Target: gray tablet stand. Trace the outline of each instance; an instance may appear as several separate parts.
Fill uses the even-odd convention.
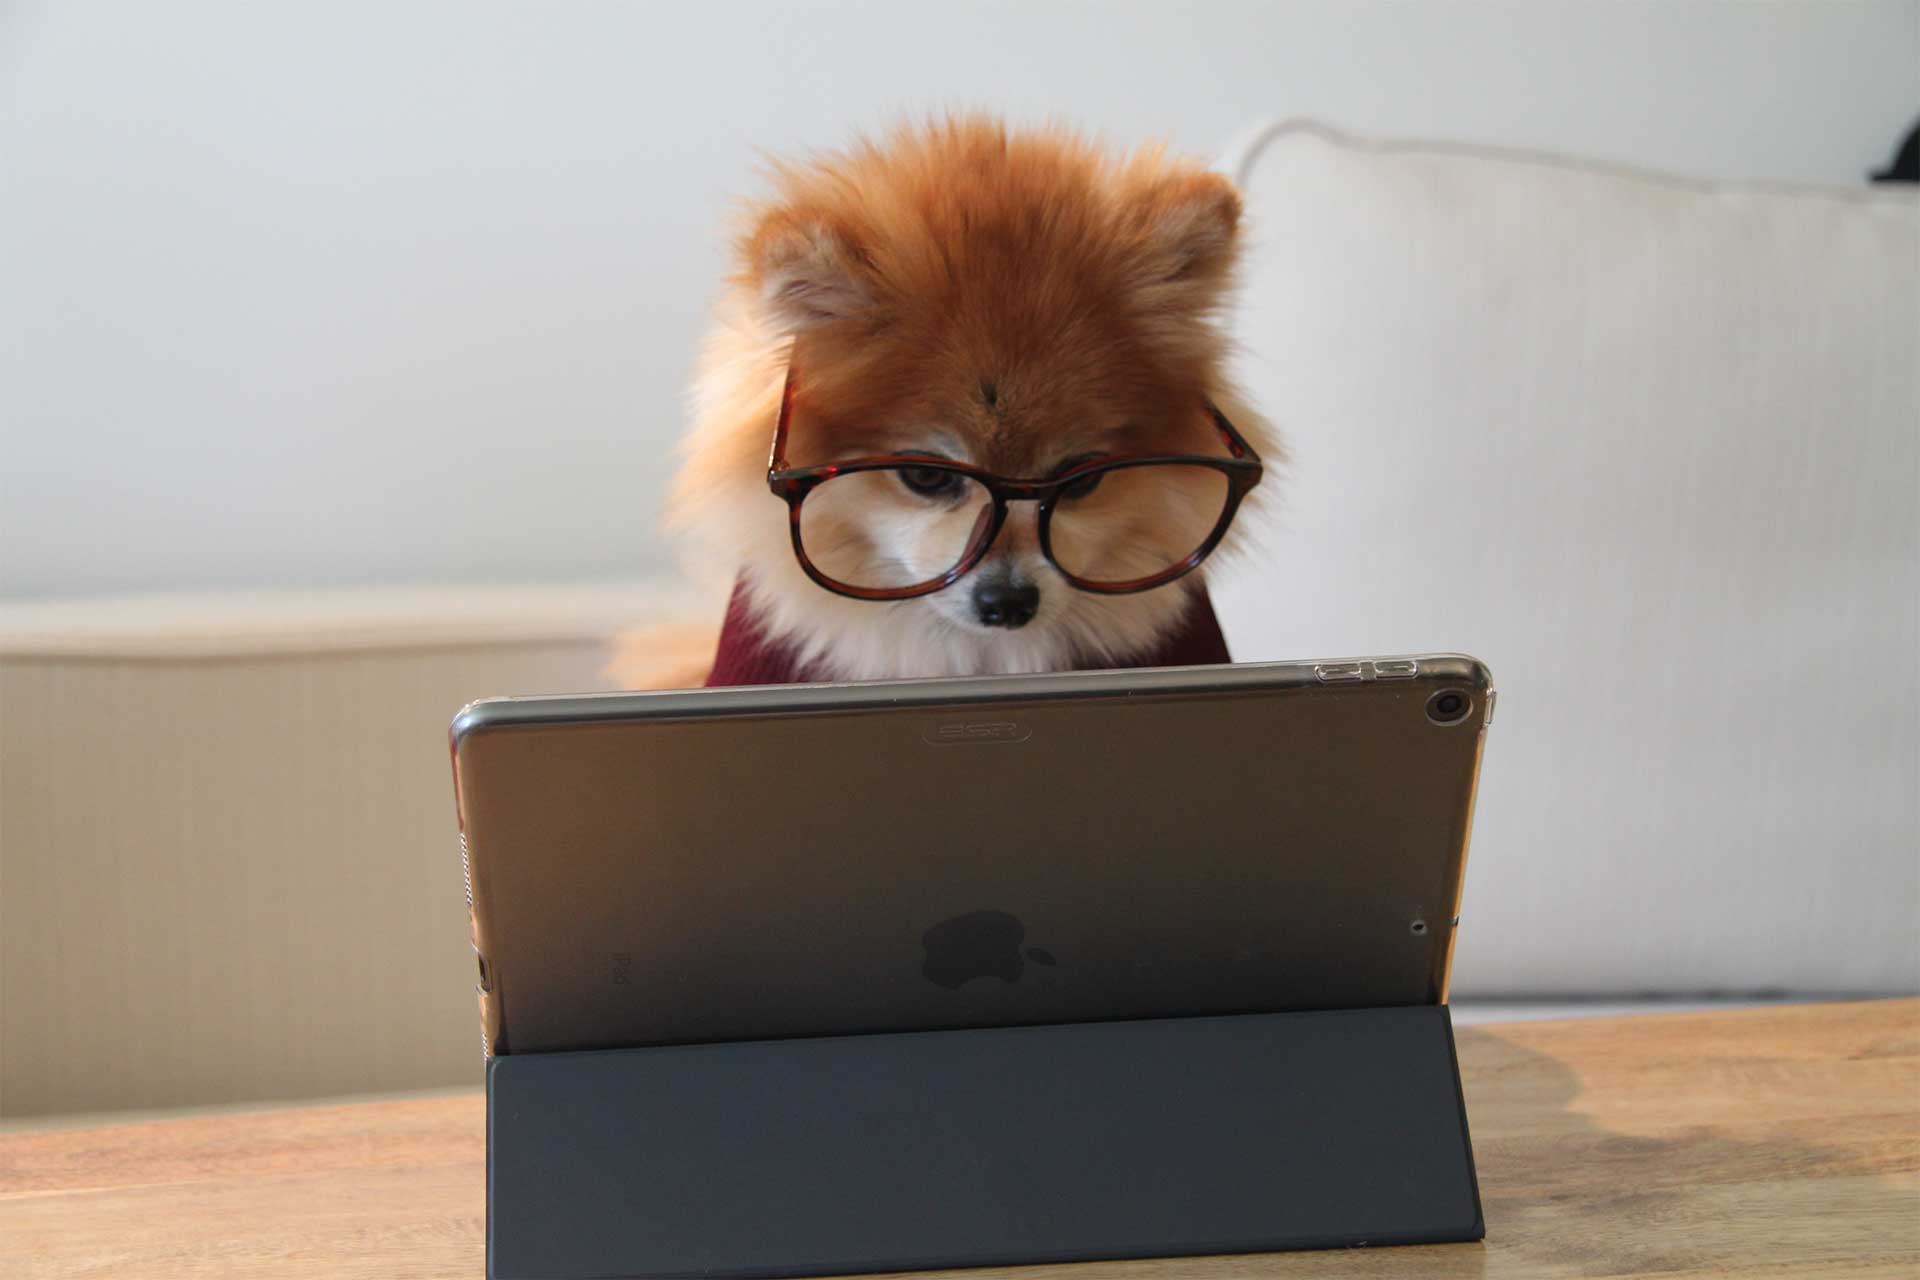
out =
[[[1442,1005],[859,1036],[495,1057],[488,1066],[488,1276],[507,1278],[792,1276],[1097,1259],[1476,1240],[1484,1231],[1448,1012]]]

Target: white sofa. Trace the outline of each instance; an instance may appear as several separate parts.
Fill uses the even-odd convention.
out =
[[[587,587],[353,591],[57,602],[0,607],[0,1117],[410,1089],[478,1081],[482,1062],[445,736],[454,711],[476,696],[605,689],[607,656],[621,627],[698,614],[682,587],[647,582]]]
[[[1279,123],[1250,131],[1229,160],[1245,188],[1255,249],[1240,325],[1246,383],[1289,435],[1295,460],[1256,567],[1223,577],[1217,600],[1239,659],[1461,648],[1489,662],[1502,694],[1488,745],[1455,979],[1456,995],[1920,990],[1920,197],[1914,190],[1716,186],[1541,156],[1440,145],[1354,141],[1317,125]]]
[[[1216,597],[1237,656],[1249,660],[1457,647],[1489,660],[1503,691],[1486,761],[1455,998],[1920,990],[1914,910],[1920,891],[1915,435],[1920,432],[1920,203],[1892,192],[1714,188],[1554,160],[1445,147],[1368,145],[1296,125],[1256,130],[1238,153],[1255,245],[1241,324],[1248,386],[1287,430],[1296,456],[1255,556],[1216,575]],[[451,713],[474,696],[602,688],[610,641],[623,626],[715,613],[672,583],[0,606],[0,1117],[470,1084],[480,1067],[444,742]]]

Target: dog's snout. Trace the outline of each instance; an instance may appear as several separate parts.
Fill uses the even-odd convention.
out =
[[[1017,582],[1007,578],[990,578],[974,586],[972,597],[976,617],[984,625],[1014,629],[1026,625],[1037,613],[1040,597],[1039,588],[1034,584]]]

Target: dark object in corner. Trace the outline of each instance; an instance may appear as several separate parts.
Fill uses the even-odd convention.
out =
[[[1920,183],[1920,121],[1916,121],[1915,125],[1908,131],[1891,164],[1886,169],[1870,174],[1871,181],[1878,183]]]

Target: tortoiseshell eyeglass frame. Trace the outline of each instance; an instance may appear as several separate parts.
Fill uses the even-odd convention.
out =
[[[1079,590],[1114,596],[1151,590],[1181,578],[1202,563],[1223,539],[1246,495],[1258,485],[1265,469],[1259,455],[1215,405],[1204,403],[1231,456],[1175,454],[1110,455],[1077,464],[1055,476],[1041,479],[1010,479],[961,462],[919,455],[876,455],[816,466],[791,467],[785,455],[789,423],[798,384],[796,370],[789,364],[769,457],[768,484],[772,493],[788,503],[791,540],[797,560],[808,577],[828,591],[854,599],[884,601],[911,599],[945,589],[977,566],[986,555],[1005,523],[1011,501],[1038,501],[1037,529],[1042,553],[1067,582]],[[957,564],[939,577],[914,585],[896,588],[867,588],[841,582],[821,571],[807,555],[801,533],[801,509],[808,495],[830,479],[855,472],[906,469],[957,473],[979,484],[992,497],[991,519],[977,529]],[[1228,483],[1227,497],[1215,526],[1192,554],[1161,572],[1121,582],[1094,582],[1069,573],[1054,556],[1050,535],[1051,516],[1057,499],[1066,488],[1104,472],[1172,464],[1204,467],[1220,472]]]

